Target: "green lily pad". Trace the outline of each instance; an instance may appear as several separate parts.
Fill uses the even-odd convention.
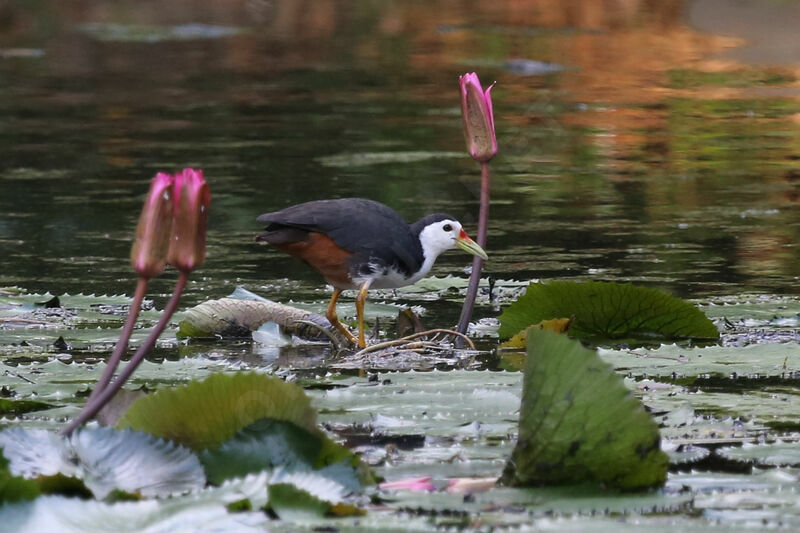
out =
[[[549,331],[532,328],[528,331],[528,344],[518,441],[504,472],[503,482],[514,485],[572,484],[594,481],[627,491],[661,485],[666,479],[668,457],[659,449],[660,437],[657,425],[608,364],[601,361],[595,352],[584,348],[579,342]]]
[[[232,438],[214,450],[204,450],[201,456],[210,482],[218,484],[228,478],[241,477],[249,473],[283,467],[292,470],[302,465],[310,469],[320,451],[321,443],[319,436],[288,422],[264,418],[257,421],[241,430]]]
[[[336,380],[340,387],[307,391],[316,404],[326,408],[319,413],[327,429],[343,437],[351,448],[357,446],[363,460],[376,468],[377,473],[389,479],[424,476],[449,477],[494,477],[499,475],[513,447],[513,439],[518,426],[522,373],[498,371],[435,370],[427,372],[415,371],[381,373],[377,382],[363,377],[348,377]]]
[[[204,464],[210,481],[218,484],[225,480],[264,470],[279,470],[285,473],[312,471],[318,475],[332,480],[352,491],[361,491],[363,478],[367,482],[366,470],[356,456],[346,448],[333,442],[321,432],[311,432],[290,422],[264,418],[259,420],[241,430],[232,438],[213,450],[205,450],[201,455],[201,460]]]
[[[677,444],[667,441],[666,443],[662,441],[662,448],[669,458],[671,464],[685,464],[698,462],[708,457],[711,453],[709,449],[703,447],[690,444]]]
[[[788,343],[766,343],[749,345],[741,347],[733,346],[683,347],[675,344],[663,345],[656,348],[639,348],[628,350],[612,350],[600,348],[599,353],[604,360],[610,363],[619,371],[627,372],[634,376],[667,376],[682,383],[692,384],[698,376],[715,376],[737,378],[744,378],[748,376],[770,376],[789,375],[800,370],[800,346]]]
[[[254,373],[238,373],[234,374],[215,374],[202,381],[195,381],[181,387],[160,390],[136,401],[118,424],[119,429],[129,427],[183,444],[195,450],[200,450],[217,447],[234,436],[237,431],[262,418],[288,421],[310,432],[319,431],[316,426],[316,412],[310,407],[310,401],[300,387],[266,375]]]
[[[331,508],[331,504],[310,494],[306,491],[288,483],[280,483],[268,485],[268,506],[281,520],[296,521],[303,521],[323,518]]]
[[[3,398],[0,398],[0,415],[6,415],[8,414],[17,415],[29,412],[38,411],[51,408],[52,405],[42,402],[30,400],[11,400]]]
[[[41,492],[35,482],[25,479],[21,476],[14,475],[10,472],[8,459],[4,455],[0,453],[0,503],[13,502],[35,499]]]
[[[74,349],[89,349],[104,348],[110,350],[116,342],[132,299],[126,296],[112,295],[76,295],[64,294],[55,298],[50,294],[0,294],[0,355],[26,355],[35,349],[46,352],[54,350],[53,343],[60,337]],[[139,343],[150,333],[150,329],[160,316],[159,312],[152,309],[145,309],[140,312],[138,327],[133,331],[132,344]],[[41,303],[57,299],[60,305],[56,307],[46,307]]]
[[[754,444],[744,443],[739,447],[730,446],[717,449],[715,453],[726,459],[739,462],[769,466],[800,466],[800,445],[796,442],[777,442],[768,444]]]
[[[105,368],[105,363],[92,364],[79,362],[65,363],[58,360],[53,360],[43,363],[33,363],[14,365],[0,363],[0,386],[14,395],[15,399],[30,401],[44,401],[54,407],[44,410],[38,410],[32,415],[22,414],[17,416],[25,420],[26,427],[36,426],[53,428],[56,423],[60,426],[64,418],[76,415],[85,400],[85,394],[96,382]],[[144,386],[152,388],[166,384],[173,385],[206,376],[213,372],[230,371],[235,364],[223,358],[184,357],[174,361],[153,362],[145,360],[137,369],[130,382],[129,387],[136,388]]]
[[[443,513],[447,511],[464,511],[480,513],[483,523],[492,523],[493,519],[486,517],[490,510],[507,510],[493,517],[500,520],[507,520],[516,512],[519,519],[529,521],[532,516],[570,516],[608,514],[621,515],[663,512],[676,512],[691,506],[692,495],[675,491],[645,491],[634,493],[604,489],[595,485],[583,484],[579,485],[556,487],[527,487],[521,488],[495,487],[490,490],[476,493],[465,501],[462,494],[452,494],[445,492],[423,492],[401,491],[383,497],[392,501],[393,505],[412,509],[416,508]]]
[[[574,337],[598,343],[602,341],[625,342],[650,342],[668,340],[688,340],[713,341],[719,338],[717,328],[702,312],[692,305],[658,290],[626,284],[599,282],[552,282],[529,284],[527,292],[500,315],[501,326],[498,333],[503,338],[509,338],[529,326],[545,320],[574,317],[569,334]]]

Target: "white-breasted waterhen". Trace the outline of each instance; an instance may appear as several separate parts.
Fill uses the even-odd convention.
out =
[[[339,199],[311,201],[259,216],[257,221],[268,224],[264,233],[257,236],[255,240],[265,242],[305,262],[320,273],[334,288],[326,315],[330,322],[350,340],[361,348],[365,347],[363,311],[368,288],[395,288],[413,284],[427,274],[440,254],[456,246],[486,260],[486,252],[467,235],[454,217],[440,213],[428,215],[410,225],[394,210],[383,204],[363,198],[345,198]],[[348,289],[358,289],[356,304],[359,334],[357,339],[337,320],[336,303],[341,292]]]

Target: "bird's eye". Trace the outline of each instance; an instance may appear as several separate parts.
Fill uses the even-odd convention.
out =
[[[443,226],[443,230],[447,232],[449,232],[453,230],[452,225],[448,224],[446,224]]]

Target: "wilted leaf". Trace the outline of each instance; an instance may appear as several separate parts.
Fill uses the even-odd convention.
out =
[[[556,333],[566,333],[570,328],[574,318],[556,318],[549,320],[544,320],[533,326],[539,329],[544,329],[552,331]],[[519,349],[524,349],[527,344],[527,335],[528,327],[515,335],[510,339],[499,346],[500,348]]]
[[[638,489],[660,485],[665,481],[669,458],[659,449],[660,435],[656,424],[637,399],[633,397],[609,365],[601,361],[597,354],[565,336],[532,328],[528,334],[528,352],[524,377],[518,441],[504,472],[503,481],[515,485],[572,484],[591,481],[626,490]]]
[[[97,498],[102,499],[114,490],[121,490],[146,496],[166,496],[186,492],[203,487],[205,483],[205,475],[198,459],[190,450],[144,433],[129,431],[117,431],[110,428],[82,428],[68,438],[43,430],[12,428],[0,433],[0,442],[12,473],[28,478],[61,475],[81,479]]]
[[[566,282],[534,283],[528,286],[527,292],[500,315],[501,326],[498,333],[503,338],[508,338],[531,325],[541,321],[564,317],[574,317],[569,336],[596,341],[605,340],[636,340],[640,341],[693,339],[710,341],[718,339],[719,334],[713,323],[699,310],[691,304],[658,290],[626,284],[599,282]]]
[[[235,435],[237,431],[262,418],[269,418],[290,422],[311,432],[316,431],[316,414],[303,390],[299,387],[276,378],[254,373],[238,373],[234,374],[215,374],[202,381],[195,381],[181,387],[160,390],[135,402],[117,425],[121,428],[130,427],[186,445],[195,450],[217,447]]]
[[[396,336],[399,338],[424,331],[425,329],[418,315],[411,309],[402,309],[397,314],[395,330]]]
[[[101,409],[94,418],[103,426],[115,426],[124,415],[133,403],[140,398],[146,396],[147,393],[142,389],[134,390],[122,389],[118,390],[118,391]]]
[[[274,322],[289,332],[301,334],[307,326],[300,321],[311,321],[325,328],[331,328],[326,318],[315,313],[269,300],[258,301],[233,298],[224,298],[204,302],[186,311],[179,325],[178,337],[207,337],[219,334],[225,336],[244,336],[266,322]]]

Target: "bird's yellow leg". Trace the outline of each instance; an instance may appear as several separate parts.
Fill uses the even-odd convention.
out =
[[[364,309],[367,296],[367,291],[371,283],[371,279],[362,284],[355,301],[357,314],[358,326],[358,348],[366,348],[365,338]]]
[[[336,310],[336,305],[338,298],[342,291],[335,288],[327,309],[326,316],[330,323],[347,338],[349,342],[356,344],[357,340],[345,326],[339,322]]]

